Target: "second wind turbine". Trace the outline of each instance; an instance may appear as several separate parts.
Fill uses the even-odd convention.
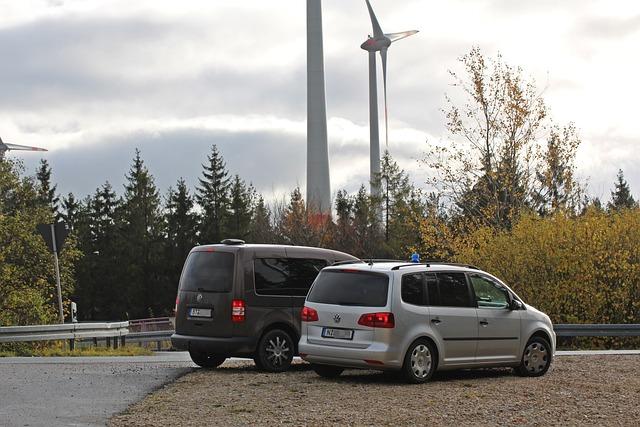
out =
[[[368,39],[360,47],[369,52],[369,90],[370,112],[370,174],[371,196],[380,196],[380,188],[379,183],[376,183],[375,177],[380,174],[380,148],[379,137],[376,62],[376,52],[380,52],[382,63],[385,117],[385,142],[388,147],[388,121],[386,80],[387,50],[392,43],[398,40],[405,38],[418,32],[417,30],[384,34],[373,11],[369,0],[365,0],[370,17],[373,29],[373,36],[369,35]]]

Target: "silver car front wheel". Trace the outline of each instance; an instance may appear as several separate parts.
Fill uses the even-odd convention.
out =
[[[537,336],[530,339],[524,350],[520,366],[517,369],[518,373],[523,376],[528,376],[535,377],[544,375],[550,367],[552,356],[551,346],[544,338]]]

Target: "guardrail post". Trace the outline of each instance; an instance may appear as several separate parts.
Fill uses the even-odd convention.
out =
[[[126,338],[123,334],[121,337],[121,347],[125,347],[126,343]]]
[[[111,347],[111,339],[110,337],[106,337],[106,347],[109,348]]]
[[[70,351],[74,351],[75,349],[75,339],[71,338],[73,339],[69,339],[69,343]]]

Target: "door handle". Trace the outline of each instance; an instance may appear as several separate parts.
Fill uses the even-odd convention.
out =
[[[479,325],[486,326],[490,323],[489,322],[485,320],[481,320],[479,323],[481,324]]]
[[[433,318],[435,319],[431,319],[431,322],[435,324],[436,324],[436,325],[441,323],[441,320],[437,318]]]

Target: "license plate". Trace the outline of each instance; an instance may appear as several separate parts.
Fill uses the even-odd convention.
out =
[[[190,317],[205,317],[209,318],[212,317],[212,309],[198,308],[191,308],[189,314]]]
[[[339,339],[352,340],[353,338],[353,330],[349,329],[325,328],[323,328],[322,337],[329,338]]]

